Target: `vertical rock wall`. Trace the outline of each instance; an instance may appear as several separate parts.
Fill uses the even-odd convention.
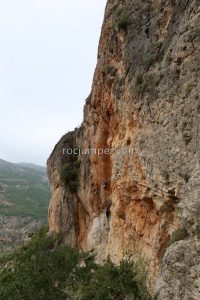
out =
[[[158,299],[200,299],[200,280],[199,249],[200,221],[199,217],[200,207],[200,125],[199,73],[200,69],[200,3],[196,0],[169,1],[109,0],[106,7],[104,21],[100,40],[97,65],[94,76],[92,91],[85,104],[84,111],[84,118],[81,128],[62,137],[48,160],[48,169],[52,190],[52,197],[49,209],[49,224],[51,232],[61,232],[65,242],[84,250],[95,249],[100,262],[109,254],[114,261],[118,262],[127,255],[137,256],[142,254],[148,262],[150,287],[156,294]],[[63,154],[63,148],[71,144],[78,146],[85,154],[80,155],[81,162],[78,192],[70,193],[60,179],[62,165],[71,158]],[[183,236],[169,247],[170,236],[178,229],[186,231],[187,235]],[[113,149],[108,153],[98,155],[91,151],[87,154],[87,149],[107,149]],[[123,149],[129,149],[129,154],[122,153]]]

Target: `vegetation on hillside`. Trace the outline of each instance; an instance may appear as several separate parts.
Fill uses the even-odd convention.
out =
[[[48,182],[45,168],[35,166],[33,167],[29,167],[25,164],[14,164],[6,162],[1,160],[0,163],[0,215],[3,216],[32,217],[35,219],[46,219],[48,207],[50,196],[50,190]]]
[[[92,299],[96,300],[123,299],[142,299],[146,300],[151,299],[145,287],[145,272],[138,272],[138,267],[132,262],[126,261],[122,261],[119,266],[115,266],[109,258],[101,267],[95,263],[95,259],[93,253],[84,253],[70,248],[59,243],[59,236],[53,238],[47,235],[47,229],[42,228],[32,239],[27,245],[17,250],[11,255],[0,258],[0,298],[8,300],[19,300],[23,299],[30,300],[46,300],[75,299],[85,300]]]
[[[167,245],[168,247],[175,243],[175,242],[186,239],[189,235],[187,230],[185,229],[187,228],[181,227],[180,227],[174,231],[171,236],[169,240],[168,241]]]
[[[79,183],[80,165],[81,163],[79,159],[78,154],[75,154],[76,150],[75,152],[74,149],[78,149],[77,147],[73,147],[73,153],[72,153],[70,162],[63,164],[61,171],[60,177],[61,181],[71,193],[76,193],[78,189]]]
[[[127,15],[123,9],[119,9],[116,14],[116,16],[115,25],[118,31],[121,30],[126,30],[129,24],[129,20],[127,16]]]

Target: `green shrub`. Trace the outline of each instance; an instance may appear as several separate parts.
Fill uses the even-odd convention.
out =
[[[129,20],[125,12],[123,11],[125,10],[119,9],[116,14],[116,19],[115,23],[117,30],[126,30],[128,26],[129,22]]]
[[[73,151],[70,162],[63,165],[61,169],[60,179],[62,183],[66,186],[71,193],[76,193],[78,189],[79,183],[79,177],[81,161],[79,160],[78,159],[78,155],[73,152],[75,151]],[[76,149],[76,147],[73,148]]]
[[[123,16],[120,16],[117,22],[117,26],[118,30],[126,30],[128,26],[128,19],[125,15],[121,15]]]
[[[143,96],[147,93],[148,93],[151,87],[154,86],[155,86],[154,77],[153,79],[152,75],[146,75],[148,74],[143,75],[142,73],[138,73],[136,76],[134,85],[133,86],[133,90],[136,95],[140,95]]]
[[[188,237],[188,235],[189,235],[187,231],[184,227],[181,227],[179,228],[173,232],[167,244],[168,247],[175,243],[176,242],[184,239]]]
[[[100,299],[104,300],[108,299],[117,299],[121,300],[126,299],[143,299],[147,300],[151,298],[150,297],[145,289],[145,292],[143,296],[139,284],[136,279],[136,275],[134,272],[134,264],[130,262],[126,261],[122,261],[118,267],[113,264],[109,258],[108,258],[104,265],[100,266],[96,269],[95,275],[91,279],[89,286],[84,286],[82,292],[84,296],[83,299]]]
[[[76,192],[78,188],[79,172],[79,168],[74,165],[69,165],[67,164],[62,167],[61,176],[61,180],[65,186],[69,189],[70,192],[74,193]]]
[[[109,258],[102,266],[96,265],[93,254],[81,252],[59,244],[59,236],[53,237],[47,236],[47,229],[41,229],[28,244],[10,255],[0,259],[0,299],[13,300],[38,300],[73,299],[85,300],[92,299],[97,300],[116,299],[120,300],[129,299],[137,299],[146,300],[151,299],[146,289],[143,277],[138,276],[137,269],[134,263],[127,261],[122,261],[119,266],[114,265]]]
[[[78,264],[82,256],[78,251],[69,248],[65,246],[55,246],[59,241],[59,237],[54,238],[47,236],[47,230],[42,228],[27,245],[16,251],[8,257],[6,261],[2,259],[4,266],[3,270],[0,274],[0,298],[3,299],[18,300],[24,299],[28,300],[47,299],[51,300],[56,299],[67,299],[66,294],[64,291],[65,283],[72,272],[74,267]]]

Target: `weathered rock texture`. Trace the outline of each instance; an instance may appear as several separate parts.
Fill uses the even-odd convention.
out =
[[[200,86],[198,81],[200,70],[200,0],[156,0],[152,1],[126,0],[108,0],[98,53],[98,60],[91,93],[86,102],[84,110],[84,119],[81,128],[64,136],[56,146],[48,161],[48,170],[53,193],[49,209],[49,220],[50,232],[61,232],[65,242],[84,250],[95,249],[99,262],[109,254],[113,260],[117,262],[128,254],[135,256],[142,254],[147,260],[149,268],[149,286],[159,299],[200,299],[200,266],[199,261],[200,245],[199,241],[200,229],[200,102],[199,94]],[[77,193],[69,193],[67,187],[63,185],[60,179],[60,173],[64,162],[70,160],[69,156],[63,154],[63,147],[78,146],[83,150],[89,149],[111,148],[116,150],[99,156],[91,152],[86,155],[80,155],[81,164],[79,188]],[[183,240],[175,242],[168,248],[167,243],[174,231],[181,226],[188,231],[189,236]],[[131,153],[126,155],[116,151],[126,147]]]

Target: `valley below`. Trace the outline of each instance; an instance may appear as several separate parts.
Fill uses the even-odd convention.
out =
[[[50,196],[50,191],[45,168],[31,164],[22,163],[20,164],[15,164],[0,160],[0,253],[11,250],[22,244],[38,228],[47,223],[47,218],[48,204]]]

